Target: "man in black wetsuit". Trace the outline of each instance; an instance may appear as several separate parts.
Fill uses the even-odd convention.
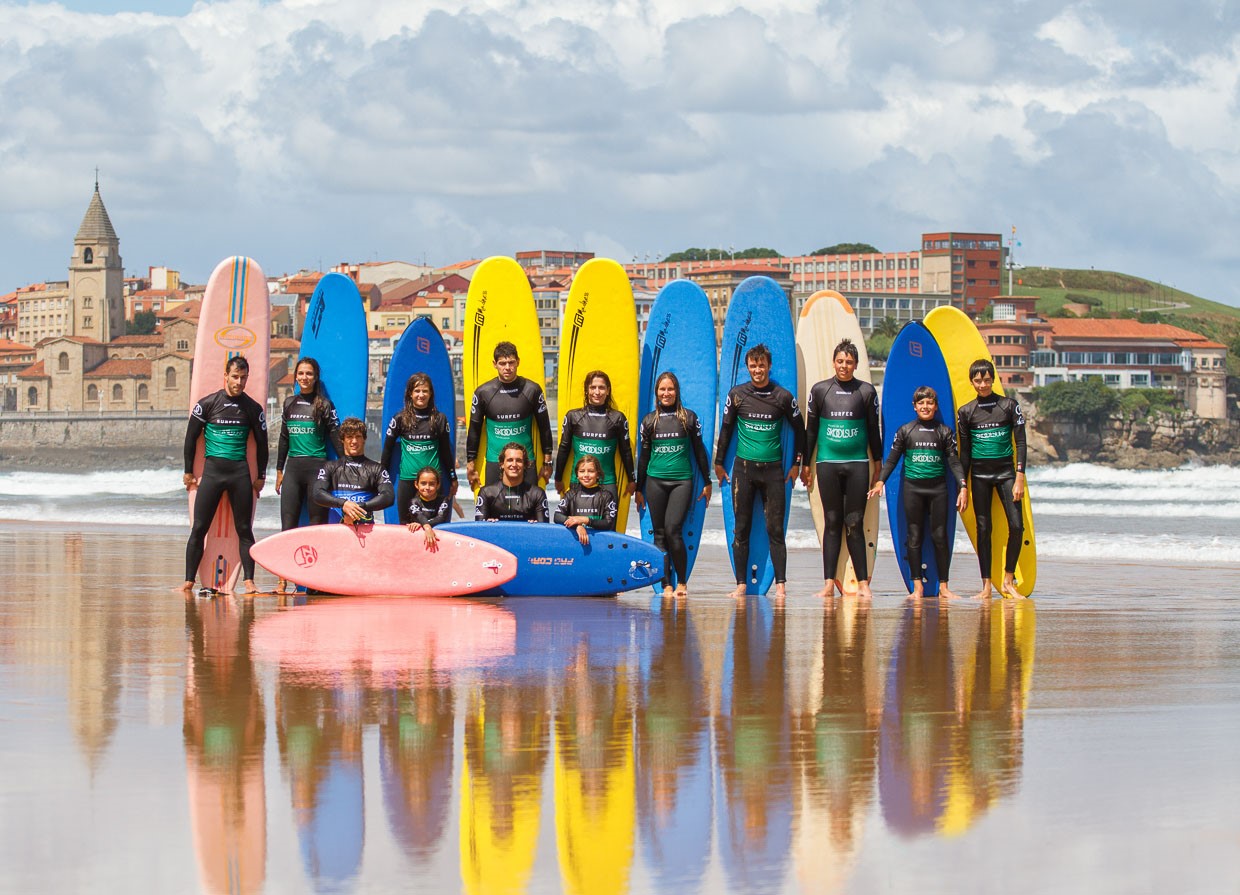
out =
[[[265,413],[262,407],[244,391],[249,377],[249,365],[245,357],[238,355],[226,361],[224,388],[201,399],[191,411],[184,444],[184,468],[183,483],[187,491],[197,488],[191,529],[186,550],[185,580],[180,590],[191,591],[203,556],[205,540],[220,501],[225,493],[229,496],[240,555],[245,593],[255,593],[254,563],[249,552],[254,543],[252,520],[255,499],[265,486],[265,473],[269,455]],[[194,477],[193,469],[199,436],[204,438],[205,457],[201,478]],[[252,434],[255,440],[257,474],[251,478],[247,455],[247,441]],[[216,580],[213,586],[222,590],[228,582]]]
[[[734,432],[738,437],[733,473],[734,533],[732,547],[737,586],[734,596],[745,596],[749,562],[749,537],[755,500],[761,495],[772,563],[775,571],[776,597],[786,596],[785,483],[797,478],[805,449],[805,429],[795,398],[788,390],[770,379],[771,355],[766,345],[758,344],[746,353],[746,362],[751,381],[731,388],[726,402],[715,455],[715,473],[721,484],[729,480],[723,462]],[[784,474],[781,437],[784,424],[792,428],[794,443],[792,467]]]
[[[367,425],[358,417],[349,417],[340,425],[340,436],[344,452],[341,458],[328,462],[321,471],[315,484],[312,495],[315,502],[323,506],[338,509],[344,524],[374,523],[374,512],[394,504],[395,494],[388,471],[379,463],[364,456]]]
[[[979,359],[970,366],[970,381],[979,397],[961,407],[958,413],[957,436],[963,470],[971,479],[982,587],[976,599],[990,599],[992,592],[991,568],[992,564],[991,521],[993,495],[997,494],[1008,522],[1008,535],[1001,592],[1009,597],[1020,598],[1015,581],[1015,572],[1022,545],[1024,533],[1021,502],[1025,489],[1026,444],[1024,417],[1018,404],[1012,397],[998,395],[993,392],[995,373],[994,366],[989,360]]]
[[[476,388],[473,396],[466,444],[467,476],[471,488],[477,493],[481,478],[475,466],[483,432],[486,436],[485,473],[488,484],[499,481],[501,473],[499,460],[502,449],[510,442],[521,444],[532,455],[534,451],[533,437],[535,424],[540,438],[543,464],[541,470],[530,463],[524,476],[530,484],[537,484],[538,479],[549,480],[552,474],[552,437],[550,420],[543,390],[538,383],[517,375],[519,360],[516,347],[512,342],[502,341],[495,346],[493,357],[497,378],[483,383]]]
[[[528,454],[523,444],[511,442],[502,447],[500,454],[501,475],[497,480],[489,482],[478,491],[475,507],[475,521],[523,521],[544,523],[548,521],[548,509],[545,491],[535,483],[529,481],[527,475],[529,464]]]

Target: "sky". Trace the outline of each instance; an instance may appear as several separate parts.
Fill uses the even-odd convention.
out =
[[[368,260],[452,261],[538,248],[587,250],[623,261],[659,257],[687,247],[770,247],[790,256],[840,242],[866,241],[885,251],[915,250],[922,232],[946,229],[1017,233],[1016,263],[1121,270],[1240,305],[1240,4],[1225,2],[1002,0],[657,0],[335,0],[21,3],[0,1],[0,290],[64,276],[73,238],[94,188],[95,167],[128,272],[165,264],[197,283],[227,254],[251,254],[270,275]]]

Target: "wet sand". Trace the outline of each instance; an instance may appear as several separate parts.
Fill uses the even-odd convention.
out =
[[[614,600],[323,601],[280,607],[274,598],[185,600],[170,591],[182,575],[184,531],[0,523],[0,891],[408,891],[630,892],[1235,892],[1240,886],[1240,588],[1234,568],[1183,569],[1140,564],[1043,562],[1034,601],[911,605],[895,588],[891,554],[880,555],[872,606],[816,600],[818,555],[793,551],[788,601],[732,600],[724,551],[703,553],[687,604],[667,604],[642,591]],[[957,556],[953,586],[968,592],[976,571],[972,556]]]

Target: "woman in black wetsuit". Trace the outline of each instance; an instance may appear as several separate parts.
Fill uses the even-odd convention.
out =
[[[392,417],[385,434],[380,464],[390,470],[393,452],[399,450],[399,469],[396,485],[396,503],[402,525],[412,522],[409,508],[416,493],[416,480],[422,469],[430,465],[440,470],[441,482],[448,483],[444,493],[451,502],[457,489],[455,462],[451,439],[453,421],[436,408],[433,382],[426,373],[419,372],[412,375],[406,383],[404,408]]]
[[[709,502],[712,488],[709,457],[704,446],[700,421],[695,413],[681,404],[679,380],[669,370],[658,377],[655,387],[656,409],[643,418],[639,432],[639,457],[636,502],[639,510],[646,504],[649,508],[655,546],[664,552],[663,594],[672,595],[673,582],[678,598],[687,595],[687,551],[683,538],[682,528],[694,501],[693,488],[694,464],[704,480],[704,486],[695,499]]]
[[[618,504],[621,497],[626,500],[636,489],[629,423],[623,413],[614,407],[610,378],[603,370],[588,372],[584,380],[584,405],[565,414],[561,430],[556,462],[555,482],[562,494],[575,482],[575,458],[589,455],[598,458],[602,471],[601,486],[612,493]],[[617,454],[629,481],[623,495],[619,493],[617,485],[616,460]],[[569,463],[574,464],[574,474],[570,477]]]

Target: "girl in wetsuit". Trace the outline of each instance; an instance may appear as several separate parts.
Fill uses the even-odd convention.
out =
[[[588,455],[579,458],[574,471],[575,484],[562,496],[554,517],[555,523],[564,525],[575,532],[582,545],[589,545],[589,529],[614,531],[617,512],[616,500],[612,493],[601,486],[602,466],[597,457]]]
[[[901,426],[894,435],[892,445],[875,486],[866,495],[872,500],[883,492],[885,483],[903,457],[904,463],[902,498],[907,528],[906,547],[914,600],[924,595],[924,572],[922,568],[922,548],[927,518],[932,542],[934,546],[940,598],[953,599],[957,597],[948,587],[951,547],[947,540],[948,488],[946,475],[951,474],[959,487],[955,507],[961,513],[967,506],[968,497],[963,468],[958,457],[954,431],[937,418],[938,410],[937,393],[929,385],[915,389],[912,401],[918,418]]]
[[[396,503],[402,525],[411,523],[410,506],[417,492],[416,481],[424,467],[431,466],[440,470],[441,481],[447,482],[446,497],[451,502],[457,488],[455,457],[451,444],[452,423],[446,415],[436,409],[433,383],[426,373],[419,372],[412,375],[406,383],[404,408],[393,416],[386,431],[380,463],[386,469],[390,469],[394,451],[400,450],[400,460],[396,486]]]
[[[245,593],[255,593],[254,564],[250,551],[254,541],[252,521],[255,500],[265,485],[265,472],[269,454],[265,413],[262,407],[244,391],[249,375],[249,363],[239,354],[226,361],[224,388],[199,400],[190,414],[184,445],[184,485],[187,490],[197,489],[191,529],[186,549],[185,580],[180,590],[191,591],[203,556],[206,536],[220,501],[226,493],[229,497],[239,549]],[[205,458],[201,478],[195,478],[193,469],[199,437],[205,440]],[[257,473],[252,479],[247,458],[247,442],[251,435],[255,439]],[[227,582],[215,582],[222,589]]]
[[[555,480],[562,493],[577,480],[575,472],[576,458],[589,455],[598,458],[602,471],[601,486],[610,492],[618,503],[621,496],[627,499],[635,490],[635,477],[628,419],[614,407],[609,376],[604,371],[596,370],[587,374],[584,380],[584,405],[567,413],[564,417],[556,460]],[[629,481],[623,495],[618,494],[616,461],[618,455]],[[569,478],[569,463],[573,463],[573,475]]]
[[[434,550],[437,542],[434,527],[450,521],[452,508],[452,499],[442,494],[440,472],[435,466],[426,466],[416,476],[416,494],[411,500],[407,510],[410,520],[407,524],[410,532],[422,532],[428,548]]]
[[[319,364],[314,358],[302,357],[296,364],[295,377],[300,392],[290,395],[284,402],[276,465],[277,475],[275,488],[281,499],[281,529],[286,530],[297,527],[302,509],[306,508],[310,524],[321,524],[327,522],[327,509],[316,504],[310,498],[311,490],[326,459],[329,439],[338,456],[343,452],[339,439],[339,423],[336,410],[321,385]]]
[[[854,377],[859,355],[852,340],[844,339],[833,350],[833,364],[836,376],[813,385],[809,395],[807,410],[807,457],[813,458],[814,469],[807,463],[801,475],[808,488],[814,476],[825,519],[822,544],[825,587],[817,595],[832,598],[837,587],[843,592],[843,583],[836,578],[842,538],[846,543],[858,582],[858,598],[870,598],[868,558],[863,524],[867,493],[877,481],[882,450],[877,394],[872,385]]]
[[[693,490],[694,465],[704,480],[704,486],[696,498],[709,502],[712,488],[709,457],[704,446],[700,422],[696,414],[681,404],[679,382],[674,373],[667,371],[658,376],[655,387],[656,409],[642,419],[639,434],[639,455],[636,502],[639,509],[648,504],[655,546],[664,552],[663,594],[671,596],[674,578],[676,596],[687,595],[688,559],[682,529],[694,499]]]
[[[547,498],[544,490],[536,484],[531,484],[526,476],[529,465],[529,455],[525,446],[517,442],[511,442],[504,446],[499,456],[501,479],[486,485],[479,490],[475,506],[475,520],[480,521],[522,521],[547,523],[548,519]]]

